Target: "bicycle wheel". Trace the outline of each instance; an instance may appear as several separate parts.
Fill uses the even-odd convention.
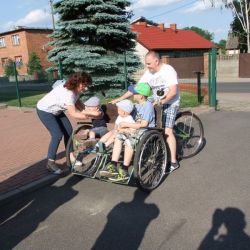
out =
[[[95,140],[86,140],[86,129],[88,129],[92,127],[92,126],[88,124],[84,124],[79,126],[73,131],[73,132],[68,142],[66,149],[66,154],[67,166],[71,169],[72,173],[78,174],[80,175],[92,177],[95,173],[96,167],[98,166],[98,162],[100,162],[100,156],[95,153],[91,152],[95,146],[96,142]],[[70,155],[71,151],[72,152],[75,158],[83,164],[80,166],[75,165],[75,162],[71,162]]]
[[[168,147],[166,143],[165,137],[163,133],[156,130],[150,130],[145,132],[145,133],[140,140],[136,148],[134,159],[134,175],[140,187],[144,190],[152,190],[156,188],[161,182],[164,176],[168,161],[169,161],[169,152]]]
[[[204,140],[204,131],[202,123],[198,116],[193,113],[189,111],[185,111],[178,114],[175,121],[174,130],[177,146],[177,154],[178,158],[182,159],[191,157],[197,154],[201,148]]]

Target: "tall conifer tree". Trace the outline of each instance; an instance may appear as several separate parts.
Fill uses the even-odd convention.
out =
[[[101,88],[105,88],[123,86],[124,82],[124,52],[126,55],[128,77],[128,81],[132,81],[131,76],[133,72],[137,71],[140,66],[140,60],[134,53],[135,42],[136,34],[131,31],[129,20],[131,13],[126,8],[131,4],[125,0],[60,0],[54,4],[54,11],[59,15],[59,19],[57,23],[57,28],[51,36],[52,40],[51,44],[54,48],[49,53],[49,60],[56,63],[61,60],[64,74],[69,74],[81,70],[87,71],[92,75],[95,85]]]

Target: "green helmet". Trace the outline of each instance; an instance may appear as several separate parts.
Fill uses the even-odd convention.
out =
[[[147,97],[151,95],[152,95],[151,90],[151,88],[148,83],[146,83],[140,82],[142,83],[137,83],[134,89],[136,93],[140,94]]]

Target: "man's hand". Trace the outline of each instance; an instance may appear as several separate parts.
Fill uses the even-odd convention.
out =
[[[112,100],[108,103],[112,104],[115,104],[120,101],[119,98],[117,98]]]

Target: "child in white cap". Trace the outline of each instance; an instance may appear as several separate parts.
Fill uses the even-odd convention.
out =
[[[100,137],[101,137],[107,133],[108,131],[106,122],[104,118],[104,113],[100,106],[100,99],[97,97],[95,96],[88,99],[88,100],[84,102],[85,107],[85,111],[89,113],[91,119],[92,119],[92,123],[93,127],[87,131],[89,139],[90,139],[94,140],[97,136]],[[99,117],[96,118],[91,118],[91,114],[98,112],[100,114]]]
[[[129,100],[126,99],[116,103],[116,105],[118,109],[118,116],[116,119],[115,124],[115,128],[100,138],[99,143],[96,145],[97,147],[103,143],[105,148],[106,148],[112,144],[113,143],[118,132],[124,137],[124,140],[126,140],[125,136],[126,137],[127,137],[131,136],[136,130],[135,129],[127,128],[120,128],[119,125],[121,122],[136,123],[131,115],[131,114],[134,108],[134,107],[133,103]]]

